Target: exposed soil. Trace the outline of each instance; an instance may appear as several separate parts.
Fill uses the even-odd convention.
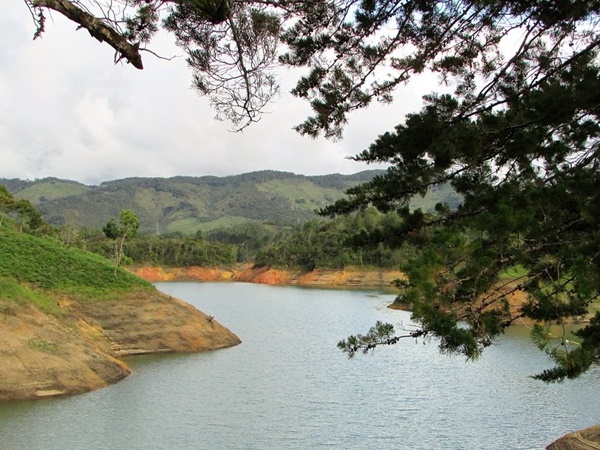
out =
[[[268,266],[257,267],[250,265],[240,265],[236,267],[223,269],[217,268],[189,267],[172,268],[154,267],[131,267],[129,271],[151,282],[166,281],[218,281],[247,282],[278,285],[331,286],[329,287],[344,286],[387,287],[395,280],[403,277],[402,271],[394,270],[371,271],[356,269],[332,270],[317,269],[309,272],[294,271],[275,269]]]
[[[600,424],[592,427],[565,435],[545,448],[548,450],[600,450]]]
[[[194,352],[218,349],[238,345],[241,341],[234,334],[211,317],[184,302],[161,293],[155,293],[150,298],[141,294],[116,301],[75,303],[68,307],[69,311],[84,319],[87,326],[91,326],[93,330],[101,330],[103,340],[109,345],[112,352],[118,356],[127,356],[148,353],[171,352]]]
[[[28,399],[81,393],[102,387],[120,380],[128,375],[130,371],[127,365],[108,352],[104,346],[87,339],[74,328],[69,328],[53,317],[44,314],[31,306],[20,306],[0,315],[0,400]]]
[[[216,321],[187,304],[156,291],[145,291],[114,301],[78,302],[64,297],[59,303],[62,313],[56,317],[44,314],[32,306],[23,306],[0,302],[0,400],[18,400],[78,394],[100,388],[123,379],[131,372],[121,357],[138,354],[166,352],[196,352],[216,349],[240,344],[239,338]]]

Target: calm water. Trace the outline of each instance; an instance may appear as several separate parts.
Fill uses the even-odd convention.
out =
[[[600,422],[600,371],[595,370],[576,381],[548,386],[527,377],[549,365],[543,354],[533,347],[524,331],[510,334],[475,363],[465,363],[463,359],[440,355],[432,342],[425,344],[407,340],[394,347],[378,349],[375,354],[349,360],[335,348],[338,340],[350,334],[364,332],[379,319],[408,326],[409,314],[385,309],[394,296],[371,291],[323,290],[243,284],[193,283],[159,283],[157,288],[191,303],[231,328],[244,340],[241,346],[202,354],[131,358],[134,374],[116,385],[78,397],[0,405],[0,449],[315,449],[540,449],[562,434]]]

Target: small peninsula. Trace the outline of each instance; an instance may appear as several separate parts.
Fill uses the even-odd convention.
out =
[[[5,227],[0,227],[0,340],[4,343],[0,348],[0,401],[31,399],[79,394],[103,387],[122,379],[131,373],[124,357],[138,354],[172,352],[198,352],[234,346],[241,342],[238,337],[211,317],[181,301],[161,293],[148,282],[113,265],[102,257],[65,246],[50,238],[34,236]]]

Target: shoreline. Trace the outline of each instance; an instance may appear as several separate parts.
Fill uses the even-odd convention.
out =
[[[132,266],[126,269],[132,273],[150,282],[186,281],[209,282],[243,282],[274,285],[294,285],[311,287],[356,287],[379,288],[393,288],[393,281],[403,277],[402,271],[391,269],[385,269],[377,270],[356,268],[334,269],[316,269],[308,272],[297,270],[280,269],[267,266],[256,267],[250,264],[242,264],[231,268],[210,268],[197,266],[181,267],[145,266]]]
[[[64,296],[58,300],[58,313],[49,315],[30,305],[4,305],[0,315],[0,338],[3,342],[0,352],[0,402],[38,399],[76,395],[102,388],[126,378],[132,371],[124,358],[134,355],[168,353],[191,353],[215,350],[238,345],[241,341],[233,332],[189,304],[153,289],[127,293],[113,299],[98,301],[80,301]]]

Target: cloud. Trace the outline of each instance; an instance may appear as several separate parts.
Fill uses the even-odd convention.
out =
[[[366,148],[376,137],[401,122],[404,114],[416,108],[427,87],[424,83],[398,93],[400,101],[388,106],[376,105],[353,115],[341,143],[303,137],[291,129],[309,114],[308,106],[288,93],[294,78],[291,72],[281,71],[283,92],[260,122],[239,133],[230,132],[230,123],[216,121],[206,98],[199,97],[190,87],[191,76],[183,57],[167,61],[145,54],[145,70],[139,71],[126,64],[113,64],[113,53],[110,47],[97,41],[58,14],[53,14],[41,39],[32,42],[34,28],[26,6],[19,2],[12,2],[12,9],[0,15],[0,41],[10,44],[0,47],[0,150],[2,154],[0,178],[38,178],[53,176],[94,184],[113,179],[137,176],[214,175],[221,176],[266,169],[289,171],[301,174],[355,173],[368,167],[346,159]],[[160,35],[153,47],[164,56],[182,55],[167,35]]]

